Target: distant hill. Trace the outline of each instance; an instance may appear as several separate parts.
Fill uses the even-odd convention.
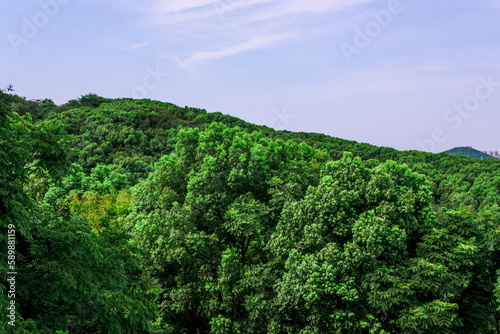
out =
[[[489,159],[493,158],[492,156],[470,147],[456,147],[454,148],[446,151],[443,153],[447,153],[451,155],[456,155],[479,159]]]

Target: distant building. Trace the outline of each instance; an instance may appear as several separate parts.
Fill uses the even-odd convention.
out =
[[[491,156],[496,158],[500,158],[500,152],[498,151],[482,151],[482,152],[487,154]]]

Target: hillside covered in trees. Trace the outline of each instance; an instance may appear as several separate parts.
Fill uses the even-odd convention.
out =
[[[247,123],[234,117],[152,100],[108,99],[90,93],[57,107],[50,99],[30,101],[6,91],[0,94],[0,215],[2,235],[2,307],[0,333],[211,333],[215,334],[286,333],[316,334],[325,333],[500,333],[500,161],[496,159],[479,160],[460,156],[412,151],[400,151],[317,134],[280,131]]]
[[[483,159],[490,159],[495,158],[485,153],[475,149],[471,147],[455,147],[455,148],[445,151],[445,153],[447,153],[451,155],[456,155],[465,156],[470,158]]]

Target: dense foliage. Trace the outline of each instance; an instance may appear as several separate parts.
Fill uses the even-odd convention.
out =
[[[0,192],[2,243],[7,244],[8,225],[16,225],[16,328],[9,325],[2,312],[0,331],[54,333],[290,333],[500,333],[500,160],[477,160],[464,157],[413,151],[398,151],[312,133],[278,131],[218,113],[149,100],[106,99],[91,93],[57,107],[50,99],[33,101],[0,91]],[[0,306],[5,309],[11,300],[3,292]],[[0,287],[3,291],[9,286],[4,273]],[[8,256],[2,247],[2,259]]]

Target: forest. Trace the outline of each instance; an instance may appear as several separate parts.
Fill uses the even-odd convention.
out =
[[[401,151],[318,134],[283,131],[248,123],[228,115],[146,99],[109,99],[90,93],[58,106],[51,99],[31,100],[18,96],[10,87],[0,92],[0,194],[1,264],[0,333],[84,333],[275,334],[500,333],[500,160],[411,151]]]

